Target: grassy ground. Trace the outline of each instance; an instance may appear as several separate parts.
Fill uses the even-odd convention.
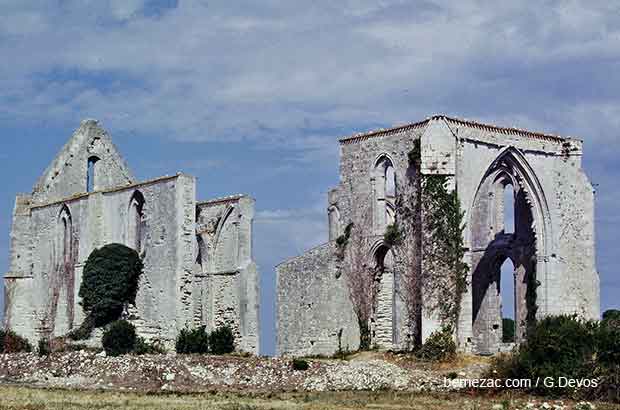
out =
[[[23,387],[0,386],[0,410],[43,410],[122,409],[135,410],[158,409],[193,410],[204,409],[225,410],[292,409],[317,410],[330,409],[340,410],[356,409],[467,410],[476,410],[491,409],[498,404],[505,409],[524,408],[529,399],[523,395],[483,396],[474,397],[456,394],[408,394],[384,392],[371,393],[365,392],[322,393],[310,394],[281,394],[270,396],[247,396],[230,394],[172,395],[159,394],[154,395],[118,392],[102,392],[34,389]],[[618,408],[611,405],[596,404],[597,410],[610,410]]]

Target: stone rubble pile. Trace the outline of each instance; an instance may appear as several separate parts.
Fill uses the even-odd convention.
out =
[[[162,355],[109,357],[91,352],[80,351],[76,352],[61,353],[43,357],[33,354],[0,355],[0,383],[13,382],[39,386],[96,389],[190,391],[234,390],[253,391],[331,391],[354,390],[439,391],[444,390],[442,373],[406,367],[380,358],[360,361],[311,360],[307,371],[293,371],[290,359],[276,358]]]

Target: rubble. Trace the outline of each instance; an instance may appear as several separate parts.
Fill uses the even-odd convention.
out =
[[[226,391],[263,392],[377,391],[381,390],[404,391],[445,391],[444,382],[445,372],[419,368],[410,361],[381,354],[361,360],[329,360],[323,359],[309,360],[309,370],[297,371],[293,369],[290,360],[282,358],[268,358],[229,356],[185,355],[157,355],[106,357],[96,352],[83,351],[56,353],[49,356],[39,356],[33,353],[0,355],[0,383],[16,383],[44,387],[152,391],[162,390],[184,392]],[[458,369],[469,374],[468,369]]]

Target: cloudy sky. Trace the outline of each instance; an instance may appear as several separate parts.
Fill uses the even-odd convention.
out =
[[[140,179],[183,171],[196,175],[201,198],[247,191],[257,199],[255,251],[263,276],[263,352],[273,353],[273,314],[274,264],[326,239],[325,199],[327,190],[337,183],[337,137],[355,132],[412,121],[440,113],[578,137],[585,139],[585,167],[597,189],[598,267],[601,273],[603,308],[619,307],[620,278],[617,267],[619,217],[620,143],[620,3],[611,1],[547,1],[529,2],[358,0],[323,1],[123,0],[0,0],[0,171],[3,176],[0,203],[0,269],[7,270],[10,219],[15,193],[30,190],[36,179],[83,118],[98,118],[113,138]]]

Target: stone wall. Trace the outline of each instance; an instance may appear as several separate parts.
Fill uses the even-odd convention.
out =
[[[196,203],[196,178],[182,174],[136,183],[106,133],[93,121],[84,121],[35,187],[32,195],[19,195],[16,200],[11,235],[10,272],[5,275],[5,325],[35,343],[41,337],[49,335],[60,336],[79,325],[84,318],[78,295],[85,263],[92,250],[111,243],[121,243],[137,250],[144,261],[144,273],[141,278],[135,306],[128,307],[126,317],[135,324],[139,334],[149,340],[157,339],[172,349],[177,334],[184,327],[207,325],[210,329],[227,324],[231,325],[238,336],[237,343],[240,350],[258,353],[259,328],[258,315],[258,273],[251,254],[254,201],[246,196]],[[206,236],[205,222],[214,216],[219,218],[214,242],[200,252]],[[95,154],[99,159],[96,165],[94,191],[86,192],[87,163]]]
[[[40,203],[50,202],[79,193],[86,192],[89,158],[95,158],[99,160],[95,165],[95,173],[94,190],[103,190],[133,183],[135,179],[105,130],[101,128],[96,120],[85,120],[42,175],[36,185],[33,192],[33,202]]]
[[[344,276],[338,275],[333,256],[335,248],[332,244],[325,244],[311,250],[300,256],[289,260],[276,267],[277,279],[277,335],[276,350],[278,355],[292,356],[331,355],[338,351],[339,345],[344,350],[356,350],[359,346],[359,328],[349,300]]]
[[[348,137],[340,141],[340,184],[330,191],[328,205],[330,241],[334,241],[350,221],[367,226],[370,239],[369,259],[380,265],[391,251],[385,249],[382,240],[386,225],[390,222],[389,210],[391,198],[387,195],[386,164],[393,167],[397,192],[408,171],[408,154],[417,138],[421,142],[421,175],[445,175],[450,189],[456,189],[465,215],[466,228],[464,234],[465,260],[471,267],[467,291],[463,297],[457,334],[461,350],[491,353],[501,349],[501,295],[490,291],[499,287],[499,265],[508,257],[515,263],[515,287],[517,294],[517,320],[525,320],[532,307],[526,301],[529,277],[542,283],[536,290],[536,316],[540,318],[548,314],[577,313],[589,318],[599,318],[599,280],[595,265],[594,222],[594,200],[592,187],[581,167],[582,145],[580,140],[438,116],[417,123]],[[314,294],[305,292],[309,284],[301,277],[320,278],[323,284],[329,280],[328,271],[336,265],[332,257],[319,248],[278,266],[278,348],[280,353],[297,354],[308,352],[307,340],[333,327],[329,322],[321,323],[318,314],[310,315],[313,321],[309,331],[297,324],[305,320],[309,312],[296,306],[303,299],[308,306],[324,298],[321,286]],[[375,319],[373,326],[374,341],[382,348],[402,348],[403,305],[399,293],[399,278],[384,272],[382,276]],[[505,233],[502,194],[506,184],[514,185],[516,233]],[[440,327],[436,314],[423,306],[422,340]],[[322,305],[322,316],[338,315],[332,303]]]
[[[211,329],[227,325],[231,327],[236,334],[239,348],[245,351],[258,352],[259,344],[259,281],[257,269],[252,257],[252,225],[254,214],[254,200],[245,196],[235,196],[198,203],[197,207],[198,217],[198,256],[195,271],[195,285],[201,289],[197,294],[203,294],[202,302],[196,299],[195,320]]]

